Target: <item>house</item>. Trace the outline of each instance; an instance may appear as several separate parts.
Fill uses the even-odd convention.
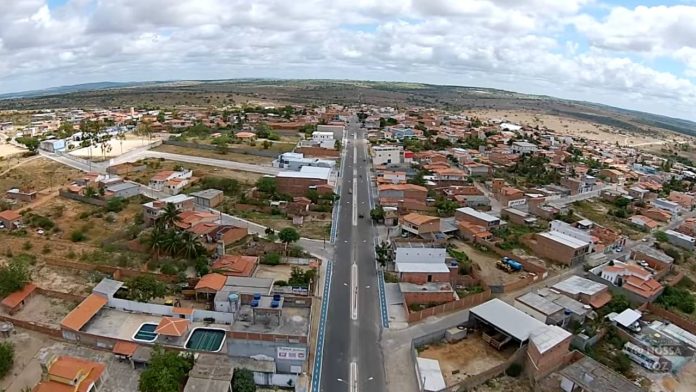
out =
[[[618,183],[620,184],[624,182],[625,178],[624,173],[618,170],[612,169],[606,168],[608,169],[603,169],[599,171],[599,176],[602,177],[606,178],[607,181],[613,183]]]
[[[221,204],[224,200],[224,195],[223,191],[215,189],[208,189],[200,191],[191,193],[188,196],[192,196],[196,205],[206,208],[214,208]]]
[[[37,192],[33,190],[25,189],[13,188],[5,192],[6,198],[12,200],[17,200],[25,202],[30,202],[36,200],[37,196]]]
[[[455,219],[458,223],[463,221],[484,227],[487,229],[496,228],[502,224],[500,218],[475,210],[469,207],[465,207],[455,210]]]
[[[431,282],[450,282],[450,270],[446,262],[446,248],[435,248],[427,246],[421,246],[417,243],[411,244],[401,244],[396,246],[395,255],[395,269],[401,282],[406,282],[416,284],[423,284]]]
[[[277,187],[278,193],[287,194],[293,196],[305,196],[309,189],[321,187],[329,187],[329,180],[332,170],[330,168],[307,166],[302,166],[299,171],[281,171],[276,177]]]
[[[69,356],[52,356],[47,358],[45,357],[40,358],[40,362],[42,371],[42,380],[34,387],[33,392],[56,392],[61,391],[84,392],[99,391],[100,387],[108,375],[105,364],[89,361],[81,358]]]
[[[559,390],[566,392],[644,392],[644,389],[638,386],[632,381],[619,374],[602,364],[589,357],[582,355],[581,359],[576,361],[557,372],[560,383],[558,386]]]
[[[557,325],[565,328],[571,321],[582,322],[588,317],[594,317],[591,308],[579,301],[557,291],[547,288],[543,288],[533,292],[529,292],[516,298],[512,305],[538,320],[550,325]]]
[[[631,197],[638,201],[646,200],[648,195],[650,194],[650,191],[646,189],[636,186],[629,188],[628,193]]]
[[[464,182],[468,178],[468,174],[464,171],[460,169],[456,168],[449,167],[433,168],[432,170],[433,176],[433,180],[440,185],[447,184],[459,183]]]
[[[0,306],[7,312],[11,315],[15,313],[20,310],[25,304],[28,299],[36,292],[37,286],[32,283],[26,283],[23,288],[10,294],[1,301]]]
[[[656,229],[660,225],[656,221],[646,216],[642,215],[634,215],[629,217],[629,221],[635,225],[641,228],[645,229],[649,231]]]
[[[377,172],[377,176],[376,180],[378,184],[404,184],[407,182],[406,177],[406,172],[402,171],[395,171],[383,170]]]
[[[568,235],[558,231],[549,231],[551,232],[536,233],[534,242],[532,248],[536,255],[540,256],[565,265],[575,265],[584,262],[586,255],[591,251],[591,243]]]
[[[51,139],[42,141],[39,145],[39,149],[46,151],[50,153],[56,153],[65,151],[67,148],[66,140],[62,139]]]
[[[176,195],[173,196],[143,204],[144,216],[146,224],[152,224],[159,216],[164,208],[169,204],[173,204],[177,211],[183,212],[184,211],[194,211],[194,198],[187,195]]]
[[[15,211],[11,210],[6,210],[4,211],[0,211],[0,228],[4,228],[10,230],[18,229],[21,225],[22,216]]]
[[[512,143],[511,148],[512,152],[516,154],[529,154],[537,151],[537,145],[526,141],[516,141]]]
[[[653,269],[659,271],[667,270],[666,271],[671,270],[674,262],[673,258],[667,255],[662,251],[646,244],[638,244],[631,251],[631,259],[645,262]]]
[[[403,200],[412,200],[425,202],[428,192],[427,188],[418,185],[410,184],[385,184],[383,185],[378,185],[379,199],[394,200],[398,201]]]
[[[178,214],[178,220],[173,224],[180,229],[186,230],[192,227],[201,223],[212,223],[219,219],[219,214],[210,212],[202,211],[183,211]]]
[[[236,138],[248,143],[254,142],[256,140],[257,136],[257,135],[251,132],[241,131],[243,132],[239,132],[234,135]]]
[[[212,264],[211,269],[216,272],[226,276],[251,277],[256,269],[258,264],[259,258],[255,256],[229,255],[221,255]]]
[[[330,131],[316,131],[312,133],[312,141],[314,144],[318,144],[320,148],[335,149],[336,140],[334,137],[334,132]]]
[[[231,359],[226,357],[212,354],[198,353],[196,356],[193,368],[189,371],[187,381],[185,386],[183,392],[232,392],[232,380],[234,373],[234,369],[240,367],[235,365]],[[272,361],[262,361],[272,364]]]
[[[298,171],[304,166],[323,167],[333,169],[336,163],[335,160],[312,158],[305,157],[304,153],[286,152],[279,155],[277,159],[273,161],[273,166],[287,170]]]
[[[126,199],[140,194],[140,184],[134,182],[127,181],[105,187],[105,197],[110,198],[116,197]]]
[[[681,213],[681,207],[678,203],[667,200],[668,199],[659,198],[650,203],[655,207],[668,212],[673,215],[677,215],[677,214]]]
[[[492,299],[482,304],[471,308],[469,312],[469,324],[482,331],[483,340],[499,350],[509,344],[515,347],[526,347],[524,357],[527,362],[527,368],[532,379],[538,379],[548,374],[564,362],[569,350],[572,334],[555,325],[547,325],[516,308],[498,299]]]
[[[463,169],[470,177],[489,177],[492,172],[491,166],[481,163],[472,162],[464,164]]]
[[[621,287],[632,302],[643,303],[652,302],[663,292],[663,286],[653,278],[652,273],[638,265],[626,263],[614,259],[613,264],[609,263],[593,268],[591,272],[617,287]]]
[[[696,246],[696,238],[673,230],[667,230],[664,232],[667,237],[668,242],[676,246],[689,250],[693,250]]]
[[[190,170],[185,170],[181,171],[161,171],[153,176],[150,180],[148,186],[157,191],[163,191],[173,195],[177,194],[192,181],[193,172]]]
[[[516,188],[507,186],[506,187],[504,179],[497,178],[492,180],[491,188],[494,195],[497,200],[504,206],[510,207],[525,204],[526,200],[524,192]]]
[[[492,239],[493,235],[486,226],[482,226],[471,222],[462,220],[457,223],[458,232],[458,236],[468,241],[476,242],[480,240],[488,240]]]
[[[675,191],[671,191],[668,197],[668,200],[678,204],[685,210],[691,210],[696,203],[696,196],[692,195],[682,192]]]
[[[672,221],[672,214],[664,210],[656,208],[649,208],[641,211],[641,215],[642,215],[651,219],[658,222],[662,222],[666,223]]]
[[[209,251],[215,250],[218,255],[224,254],[226,246],[237,242],[248,236],[248,229],[245,227],[238,227],[230,225],[221,225],[216,223],[202,222],[194,225],[186,230],[198,236],[205,248]]]
[[[402,157],[404,153],[402,146],[383,145],[381,146],[375,146],[371,147],[372,154],[372,160],[373,166],[378,166],[392,164],[399,164],[403,161]]]
[[[505,208],[501,210],[501,217],[516,225],[524,225],[528,226],[535,225],[538,219],[525,212],[514,208]]]
[[[410,213],[401,217],[400,220],[401,229],[406,232],[419,236],[432,233],[436,233],[441,231],[440,222],[440,218],[414,213]]]
[[[578,276],[571,276],[571,277],[553,285],[552,289],[568,296],[594,308],[598,309],[605,305],[611,300],[612,296],[607,285],[600,283]]]

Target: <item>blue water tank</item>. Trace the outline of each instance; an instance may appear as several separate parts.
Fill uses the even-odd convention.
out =
[[[239,298],[239,295],[235,293],[230,293],[228,296],[228,301],[231,302],[238,302]]]
[[[251,301],[251,307],[255,307],[254,308],[259,306],[259,300],[255,299]]]
[[[273,300],[278,301],[282,300],[281,299],[281,295],[279,294],[274,294],[273,296]]]
[[[260,300],[261,296],[261,294],[260,293],[256,293],[253,295],[253,299],[256,300]]]
[[[276,300],[273,300],[271,303],[271,307],[274,308],[278,308],[280,306],[280,302]]]

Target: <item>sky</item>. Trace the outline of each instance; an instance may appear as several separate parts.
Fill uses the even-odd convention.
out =
[[[696,0],[387,0],[0,0],[0,93],[93,82],[197,79],[268,78],[324,78],[399,81],[486,87],[602,103],[625,108],[696,120],[696,4]]]

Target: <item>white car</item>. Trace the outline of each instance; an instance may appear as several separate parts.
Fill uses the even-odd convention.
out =
[[[37,229],[36,233],[40,235],[43,235],[45,233],[43,229]]]

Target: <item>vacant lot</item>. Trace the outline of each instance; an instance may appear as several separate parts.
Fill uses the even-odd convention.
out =
[[[650,135],[641,134],[586,121],[560,116],[522,110],[497,110],[477,109],[470,112],[472,116],[477,116],[482,119],[499,119],[520,125],[524,125],[545,127],[558,133],[577,138],[584,138],[601,141],[605,141],[611,144],[618,143],[622,145],[634,146],[639,145],[662,144],[664,140],[657,140],[656,136],[664,139],[676,137],[676,135],[667,132]]]
[[[571,207],[575,213],[593,221],[600,225],[620,232],[633,240],[639,239],[645,236],[646,234],[634,228],[626,221],[611,215],[610,212],[616,208],[602,200],[594,199],[590,201],[582,201],[573,203]]]
[[[162,145],[153,149],[153,151],[158,151],[176,154],[195,156],[214,159],[226,160],[259,165],[270,166],[274,158],[230,152],[223,154],[210,150],[184,147],[169,145]]]
[[[510,392],[532,392],[533,390],[527,378],[523,377],[514,378],[506,376],[502,376],[489,380],[485,383],[473,389],[474,392],[497,392],[501,391]],[[557,389],[553,391],[559,390]]]
[[[271,278],[277,281],[279,280],[288,281],[290,277],[293,265],[283,264],[275,266],[266,265],[260,264],[257,269],[253,277],[262,278]],[[304,270],[310,269],[308,267],[304,266],[297,266]]]
[[[1,141],[0,142],[0,158],[11,156],[22,153],[27,151],[27,150],[16,147],[13,145],[5,143]]]
[[[485,283],[489,285],[503,285],[520,279],[520,273],[508,273],[497,268],[496,264],[500,257],[491,252],[483,252],[464,242],[456,240],[451,243],[460,251],[464,251],[471,261],[476,263],[481,269],[480,274]]]
[[[231,210],[230,214],[234,215],[261,225],[272,228],[277,232],[287,227],[293,227],[299,232],[302,237],[317,239],[328,239],[330,233],[331,217],[331,213],[326,213],[326,220],[320,220],[305,221],[304,225],[296,226],[292,224],[292,220],[281,215],[275,215],[258,212],[248,211],[237,211]]]
[[[498,351],[482,340],[480,334],[476,334],[458,342],[453,344],[441,343],[429,346],[424,350],[419,353],[420,357],[438,360],[447,385],[450,386],[464,380],[469,376],[481,373],[506,361],[514,351],[511,345],[506,349],[502,351]]]
[[[42,190],[51,186],[53,187],[64,184],[80,175],[79,171],[60,164],[45,158],[40,158],[36,159],[28,158],[25,163],[8,171],[0,176],[0,192],[4,192],[9,189],[14,187],[27,188],[37,190]],[[17,163],[13,159],[13,166]]]
[[[152,176],[158,172],[164,170],[173,170],[178,167],[194,170],[193,176],[200,178],[207,176],[211,176],[229,178],[235,179],[245,184],[250,185],[255,184],[257,180],[263,176],[262,174],[227,169],[204,165],[165,160],[153,159],[138,161],[147,165],[147,169],[141,172],[133,173],[125,178],[144,184],[147,184]]]
[[[16,318],[28,321],[40,321],[43,323],[58,325],[63,319],[77,304],[73,302],[61,300],[56,298],[52,298],[39,294],[33,294],[22,309],[13,316]]]
[[[72,155],[84,158],[91,158],[95,161],[100,161],[123,154],[157,140],[157,139],[149,140],[129,134],[124,140],[111,139],[107,143],[103,151],[100,146],[94,146],[75,149],[69,152]]]

